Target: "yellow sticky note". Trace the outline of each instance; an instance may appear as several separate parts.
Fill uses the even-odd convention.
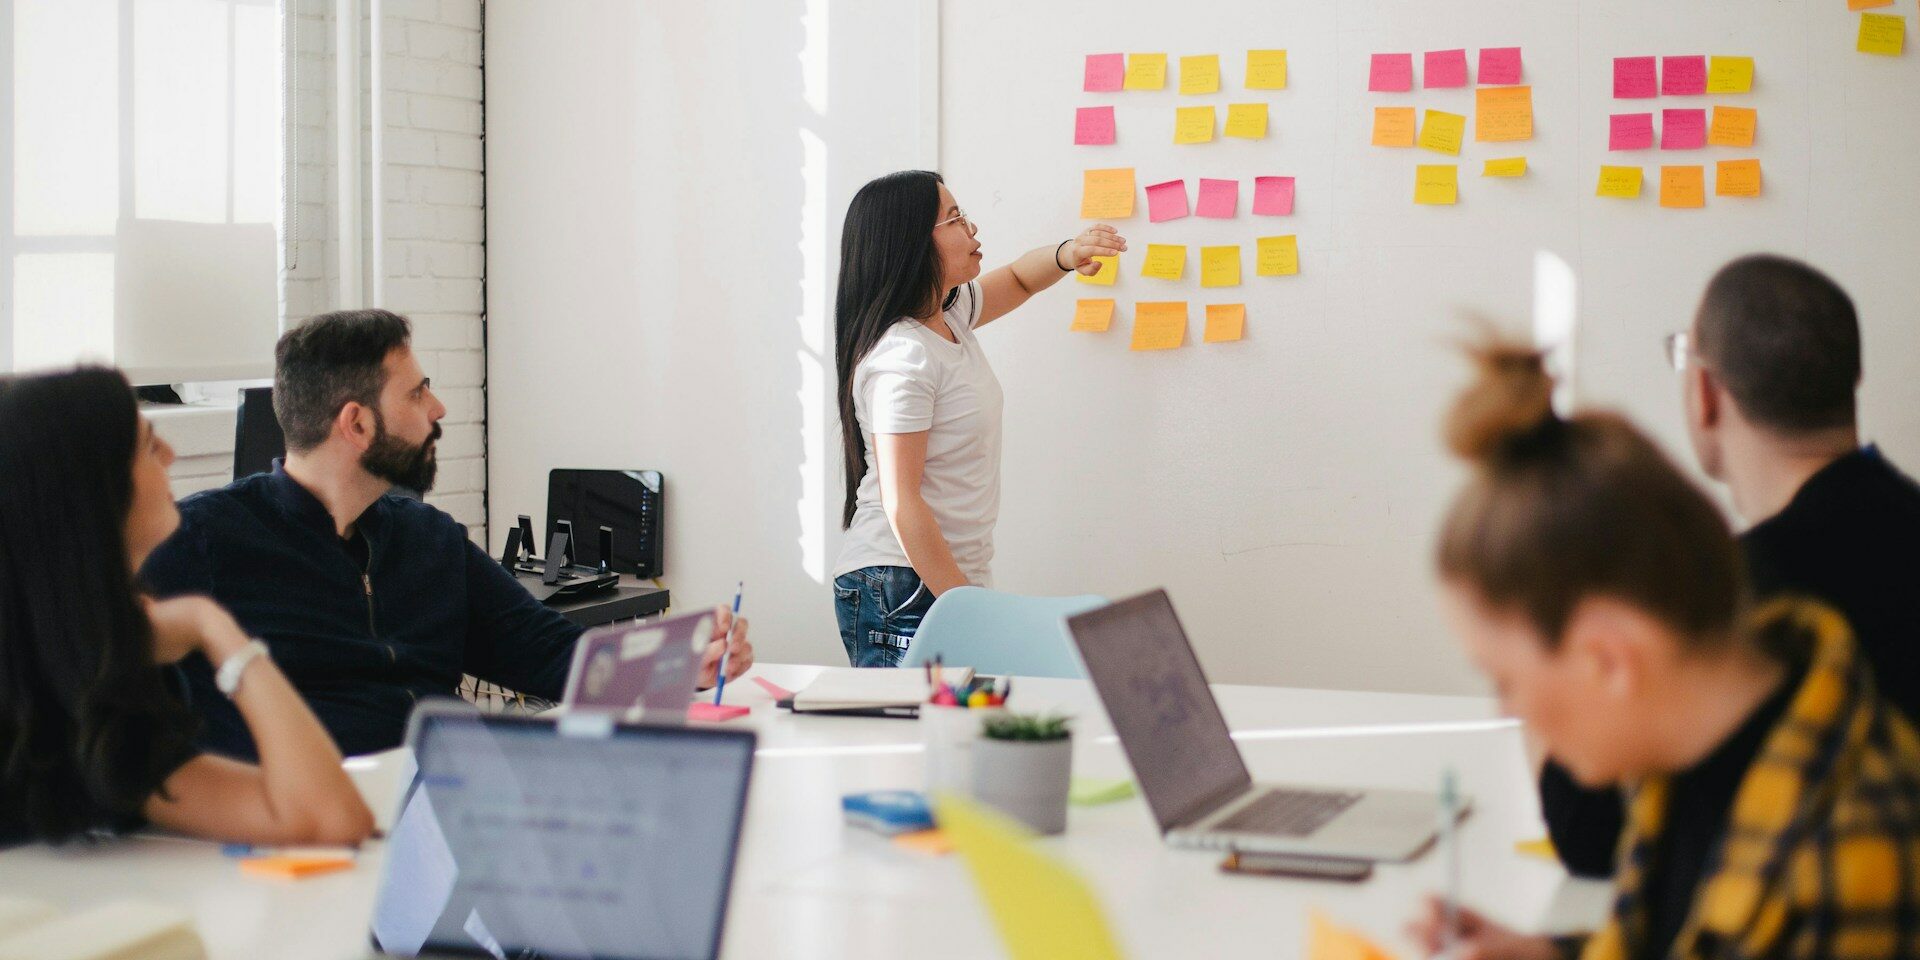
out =
[[[1260,276],[1285,276],[1299,274],[1297,239],[1295,235],[1257,238],[1256,274]]]
[[[1173,349],[1183,346],[1188,322],[1188,303],[1182,302],[1137,302],[1134,307],[1134,325],[1130,348],[1134,351]]]
[[[1243,303],[1233,304],[1207,304],[1206,309],[1203,342],[1210,343],[1237,341],[1243,339],[1246,309]]]
[[[1086,219],[1124,219],[1133,216],[1135,197],[1135,172],[1133,168],[1087,169],[1083,175],[1083,195],[1080,216]]]
[[[1596,195],[1601,197],[1622,198],[1636,198],[1640,196],[1642,184],[1642,169],[1638,167],[1612,166],[1601,166]]]
[[[1717,105],[1713,107],[1707,144],[1717,146],[1749,146],[1753,144],[1757,120],[1757,110],[1750,108],[1730,107]]]
[[[1514,847],[1515,852],[1525,856],[1548,861],[1558,863],[1558,855],[1555,847],[1550,838],[1544,837],[1530,839],[1516,842]]]
[[[1184,56],[1180,58],[1179,93],[1184,94],[1202,94],[1218,92],[1220,85],[1220,67],[1218,55],[1210,55]]]
[[[1716,196],[1755,197],[1762,195],[1762,174],[1760,161],[1756,159],[1741,160],[1719,161],[1716,165]]]
[[[1375,107],[1372,145],[1395,147],[1414,147],[1416,135],[1415,107]]]
[[[1247,66],[1244,86],[1248,89],[1279,90],[1287,87],[1287,50],[1249,50],[1247,56]]]
[[[1525,175],[1527,168],[1527,162],[1525,157],[1515,157],[1485,160],[1482,177],[1520,177]]]
[[[1451,164],[1418,165],[1416,169],[1416,187],[1414,200],[1415,204],[1434,205],[1451,205],[1457,203],[1458,179],[1458,166]]]
[[[1419,134],[1418,147],[1455,156],[1459,153],[1465,130],[1466,116],[1428,109],[1425,113]]]
[[[1149,244],[1141,276],[1160,279],[1179,280],[1183,274],[1186,251],[1185,245]]]
[[[1261,139],[1266,136],[1268,123],[1268,104],[1262,103],[1229,104],[1224,131],[1224,136],[1248,139]]]
[[[1533,136],[1533,111],[1530,86],[1479,87],[1476,92],[1475,140],[1482,142],[1528,141]]]
[[[1905,21],[1903,16],[1862,13],[1857,44],[1858,52],[1887,56],[1901,56],[1904,45]]]
[[[1119,256],[1095,256],[1090,259],[1102,265],[1097,272],[1090,276],[1086,274],[1076,274],[1076,279],[1081,283],[1096,285],[1114,286],[1117,281],[1120,270],[1118,265]]]
[[[1181,107],[1176,109],[1176,128],[1174,138],[1175,144],[1190,144],[1208,142],[1214,139],[1216,111],[1214,106],[1197,106],[1195,107]]]
[[[1752,57],[1724,56],[1712,56],[1710,60],[1707,87],[1707,93],[1750,93],[1754,72],[1754,63]]]
[[[1075,332],[1105,332],[1110,329],[1117,301],[1109,299],[1080,299],[1076,301],[1076,308],[1070,331]]]
[[[1241,281],[1241,270],[1240,247],[1236,245],[1206,246],[1201,247],[1202,261],[1202,287],[1225,287],[1238,286]]]
[[[1163,53],[1129,53],[1127,57],[1126,74],[1122,89],[1129,90],[1158,90],[1165,88],[1167,68],[1167,55]]]
[[[1661,167],[1661,177],[1660,206],[1670,208],[1695,208],[1705,206],[1704,167],[1699,165],[1672,165]]]
[[[972,802],[949,794],[936,798],[937,818],[942,830],[966,864],[1011,960],[1120,960],[1122,953],[1107,919],[1090,886],[1077,873],[1035,847],[1027,830],[1002,816]]]
[[[1394,960],[1393,955],[1359,932],[1339,925],[1321,911],[1315,910],[1310,913],[1308,940],[1303,960]]]

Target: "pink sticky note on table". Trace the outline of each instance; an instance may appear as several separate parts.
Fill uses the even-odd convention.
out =
[[[1413,76],[1412,57],[1410,53],[1392,53],[1388,54],[1372,54],[1368,90],[1383,92],[1403,92],[1411,90]]]
[[[1074,143],[1078,145],[1096,145],[1113,144],[1115,140],[1115,127],[1114,108],[1111,106],[1077,107]]]
[[[1256,176],[1252,213],[1256,215],[1283,216],[1292,215],[1295,193],[1295,178],[1290,176]]]
[[[1089,92],[1122,91],[1125,72],[1125,61],[1123,53],[1086,55],[1083,90]]]
[[[1452,50],[1429,51],[1424,54],[1424,70],[1422,82],[1424,88],[1451,88],[1468,86],[1468,69],[1465,49]]]
[[[1199,182],[1199,197],[1195,215],[1205,218],[1228,219],[1236,217],[1239,192],[1239,181],[1202,178]]]
[[[1614,98],[1652,98],[1657,96],[1657,73],[1656,58],[1652,56],[1639,57],[1623,57],[1614,59]]]
[[[1500,47],[1496,48],[1482,48],[1479,53],[1479,82],[1484,85],[1509,85],[1522,83],[1522,56],[1520,47]]]
[[[1610,120],[1609,151],[1650,149],[1654,144],[1654,126],[1651,112],[1631,114],[1612,114]]]
[[[706,701],[699,701],[690,705],[687,716],[689,720],[700,722],[722,722],[748,715],[751,711],[749,707],[738,705],[716,704]]]
[[[790,700],[795,696],[794,692],[762,677],[755,676],[750,679],[775,700]]]
[[[1665,95],[1697,95],[1706,93],[1707,73],[1706,57],[1698,55],[1690,56],[1670,56],[1662,58],[1662,79],[1661,92]]]
[[[1662,116],[1661,149],[1699,149],[1706,145],[1707,126],[1705,109],[1663,109]]]
[[[1186,217],[1190,214],[1188,198],[1183,180],[1175,180],[1152,185],[1146,187],[1150,222],[1159,222]]]

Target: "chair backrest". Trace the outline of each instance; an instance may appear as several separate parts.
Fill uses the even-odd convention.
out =
[[[1065,618],[1109,603],[1101,596],[1043,597],[1020,596],[977,587],[959,587],[942,594],[925,614],[903,660],[903,666],[920,666],[938,655],[950,666],[968,666],[984,674],[1071,678],[1085,678],[1085,671],[1064,627]]]
[[[272,389],[268,387],[243,388],[236,417],[233,479],[271,471],[273,460],[286,456],[285,440],[272,406]]]

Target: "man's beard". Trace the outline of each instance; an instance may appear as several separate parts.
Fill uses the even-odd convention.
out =
[[[437,460],[433,444],[442,436],[441,426],[435,422],[428,438],[418,446],[411,446],[388,433],[382,416],[375,410],[376,434],[373,442],[360,458],[361,466],[370,473],[395,485],[424,495],[431,490],[437,471]]]

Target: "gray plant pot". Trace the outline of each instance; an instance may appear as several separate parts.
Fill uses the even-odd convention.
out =
[[[1071,774],[1072,738],[1050,741],[1008,741],[982,737],[973,747],[973,791],[976,799],[1004,813],[1043,835],[1059,834],[1065,831]]]

